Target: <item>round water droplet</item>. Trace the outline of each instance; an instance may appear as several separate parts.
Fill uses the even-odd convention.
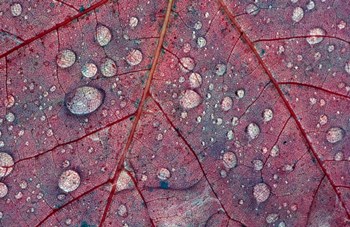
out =
[[[68,110],[73,114],[78,115],[82,115],[89,114],[93,112],[99,108],[102,103],[104,99],[105,94],[103,90],[88,86],[82,86],[84,87],[80,87],[73,91],[67,94],[65,98],[65,103]]]
[[[260,203],[264,202],[269,198],[270,194],[270,189],[268,185],[264,183],[259,183],[255,185],[253,191],[253,195],[257,202]]]
[[[195,66],[195,63],[193,59],[189,57],[184,57],[180,59],[180,64],[179,62],[180,68],[183,72],[188,72],[193,70]]]
[[[118,207],[117,214],[122,217],[126,217],[128,214],[127,207],[123,204],[122,204]]]
[[[131,17],[129,21],[129,25],[131,28],[135,28],[137,26],[139,21],[137,17]]]
[[[245,90],[244,89],[240,89],[236,91],[236,96],[240,99],[242,99],[243,98],[245,94]]]
[[[2,152],[0,152],[0,177],[4,177],[8,175],[12,172],[14,164],[14,160],[13,159],[9,154]]]
[[[271,150],[271,156],[273,157],[277,157],[279,154],[279,146],[278,145],[274,145]]]
[[[4,100],[4,104],[7,108],[11,108],[15,103],[15,99],[13,95],[8,95],[6,99]]]
[[[182,96],[181,95],[180,100],[179,102],[181,106],[185,109],[191,109],[196,107],[201,103],[202,99],[199,94],[192,90],[186,90]]]
[[[225,96],[221,103],[221,107],[223,111],[228,111],[232,108],[233,102],[231,97],[226,96],[226,98]]]
[[[317,44],[321,42],[323,39],[323,37],[315,37],[318,36],[323,36],[325,35],[325,31],[323,29],[319,28],[314,28],[309,31],[309,34],[311,37],[306,38],[306,41],[311,45]]]
[[[13,122],[15,119],[15,115],[11,112],[8,113],[8,115],[7,113],[5,117],[8,122]]]
[[[80,183],[80,178],[79,174],[75,171],[71,170],[66,170],[68,171],[65,171],[61,174],[58,185],[60,189],[66,192],[70,192],[74,191],[79,187]]]
[[[232,152],[225,152],[223,156],[223,162],[225,167],[229,169],[233,169],[232,168],[236,167],[237,163],[237,159],[236,155]]]
[[[70,67],[74,64],[76,60],[76,56],[74,52],[72,50],[68,49],[63,49],[65,50],[61,50],[57,55],[56,58],[57,65],[62,68],[66,68]]]
[[[6,196],[8,192],[8,188],[7,185],[1,182],[0,183],[0,198],[2,198]]]
[[[217,64],[215,70],[216,75],[221,76],[225,74],[226,70],[226,65],[224,64]]]
[[[342,140],[345,134],[345,132],[342,128],[338,127],[333,127],[329,129],[326,134],[326,138],[329,143],[336,143]]]
[[[255,171],[259,171],[263,169],[263,161],[256,159],[258,160],[253,160],[252,162],[254,166],[254,169]]]
[[[97,66],[93,63],[85,63],[82,67],[81,71],[84,77],[89,78],[94,77],[96,75],[97,71]]]
[[[259,9],[256,5],[251,3],[252,4],[248,4],[246,7],[246,13],[251,15],[255,15],[258,14],[259,10]]]
[[[101,67],[101,72],[103,76],[108,77],[112,77],[116,75],[117,73],[117,68],[116,64],[113,60],[109,58],[105,58],[102,62]]]
[[[269,214],[266,218],[266,222],[269,224],[276,222],[278,220],[279,216],[278,214],[272,213],[273,214]]]
[[[99,25],[96,29],[96,39],[100,46],[105,46],[111,41],[112,35],[110,29],[103,25]]]
[[[12,4],[10,8],[11,8],[11,12],[14,17],[20,16],[22,12],[22,8],[21,4],[17,3],[13,3],[15,4]]]
[[[345,64],[345,68],[344,66],[346,72],[349,74],[350,74],[350,61],[349,61]]]
[[[335,162],[336,161],[340,161],[343,160],[344,156],[343,152],[337,152],[334,157]]]
[[[254,123],[250,123],[247,127],[246,130],[248,134],[251,139],[255,139],[259,136],[260,132],[260,129],[258,125]]]
[[[273,111],[270,109],[265,109],[263,112],[263,118],[264,122],[268,122],[272,120],[273,116]]]
[[[162,168],[158,171],[157,176],[159,179],[164,181],[165,180],[169,179],[171,175],[169,170],[165,168]]]
[[[197,88],[201,86],[202,82],[202,78],[200,74],[198,73],[191,73],[189,77],[189,80],[191,88]]]
[[[304,15],[304,11],[303,8],[299,7],[295,7],[297,8],[294,8],[293,12],[292,19],[294,22],[298,22],[301,21]]]
[[[132,66],[134,66],[140,64],[143,58],[142,53],[141,51],[136,49],[132,49],[128,54],[126,58],[127,63]]]
[[[197,44],[199,48],[202,48],[207,45],[205,44],[207,43],[205,38],[203,37],[198,37],[197,42]]]
[[[328,122],[328,118],[327,115],[321,115],[319,119],[319,121],[320,125],[324,125]]]

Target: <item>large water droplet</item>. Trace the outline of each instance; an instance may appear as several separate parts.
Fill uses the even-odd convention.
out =
[[[142,52],[141,51],[136,49],[132,49],[128,54],[126,58],[127,63],[132,66],[134,66],[140,64],[143,58]]]
[[[112,77],[116,75],[117,73],[117,68],[116,64],[113,60],[109,58],[105,58],[102,62],[101,67],[101,72],[103,76],[108,77]]]
[[[81,71],[84,77],[89,78],[94,77],[96,75],[97,71],[97,66],[93,63],[85,63],[82,67]]]
[[[200,74],[198,73],[191,73],[189,77],[189,80],[191,88],[197,88],[201,86],[202,82],[202,78]]]
[[[345,134],[345,132],[342,128],[338,127],[333,127],[329,129],[326,134],[326,138],[329,143],[336,143],[342,140]]]
[[[74,191],[79,187],[81,179],[80,178],[79,174],[75,171],[71,170],[66,170],[68,171],[65,171],[61,174],[58,185],[60,189],[66,192],[70,192]]]
[[[323,36],[325,35],[325,31],[323,29],[319,28],[314,28],[309,31],[309,34],[311,37],[306,38],[306,41],[311,45],[317,44],[321,42],[323,39],[323,37],[316,37],[319,36]]]
[[[264,183],[259,183],[255,185],[253,191],[253,195],[257,202],[260,203],[264,202],[269,198],[270,194],[270,189],[268,185]]]
[[[294,22],[300,22],[302,19],[304,15],[304,11],[303,8],[299,7],[295,7],[297,8],[294,8],[293,12],[292,19]]]
[[[102,103],[104,99],[105,94],[103,90],[88,86],[82,86],[84,87],[80,87],[66,95],[65,102],[66,106],[68,109],[72,114],[81,115],[89,114],[93,112],[99,108]]]
[[[4,177],[8,175],[12,172],[13,168],[14,162],[13,158],[8,154],[4,152],[0,152],[0,177]]]
[[[227,97],[224,97],[221,103],[221,107],[223,111],[228,111],[232,108],[233,102],[231,97],[225,96]]]
[[[100,46],[105,46],[111,41],[112,35],[110,29],[103,25],[99,25],[96,29],[96,39]]]
[[[260,130],[259,126],[255,123],[251,123],[247,126],[246,130],[248,134],[251,139],[255,139],[259,136],[260,132]]]
[[[179,101],[181,106],[186,109],[191,109],[196,107],[200,104],[202,99],[201,98],[199,94],[192,90],[186,90],[182,96],[180,97],[180,101]]]
[[[12,15],[15,17],[20,16],[22,12],[22,8],[21,4],[17,3],[13,3],[15,4],[12,4],[10,8],[11,10]]]
[[[57,65],[62,68],[66,68],[70,67],[74,64],[76,60],[76,56],[74,52],[72,50],[68,49],[63,49],[65,50],[61,50],[57,55],[56,58]]]

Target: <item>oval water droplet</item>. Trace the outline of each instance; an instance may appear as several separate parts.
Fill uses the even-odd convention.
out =
[[[101,72],[103,76],[108,77],[112,77],[116,75],[117,73],[117,68],[116,64],[113,60],[109,58],[105,58],[102,62],[101,67]]]
[[[304,15],[304,11],[303,8],[299,7],[295,7],[297,8],[294,8],[292,16],[292,20],[295,22],[300,22],[302,19]]]
[[[197,46],[200,48],[204,48],[202,47],[206,46],[207,41],[206,40],[204,37],[198,37],[197,42]]]
[[[157,175],[158,179],[163,180],[163,181],[169,179],[171,175],[170,171],[169,170],[165,168],[161,168],[160,170],[159,168]]]
[[[264,202],[269,198],[270,194],[270,189],[268,185],[264,183],[259,183],[255,185],[253,189],[253,195],[257,202],[260,203]]]
[[[333,127],[329,129],[326,134],[326,138],[329,143],[336,143],[342,140],[345,134],[345,132],[342,128],[338,127]]]
[[[92,113],[100,107],[104,99],[105,94],[103,90],[88,86],[82,86],[84,87],[80,87],[73,91],[67,94],[65,98],[65,103],[67,108],[72,114],[79,115],[84,115]]]
[[[252,162],[254,166],[254,170],[257,171],[259,171],[263,169],[263,161],[262,161],[258,159],[254,160]]]
[[[224,97],[221,103],[221,107],[223,111],[228,111],[232,108],[233,102],[231,97],[225,96],[227,97]]]
[[[126,205],[122,204],[118,207],[117,214],[122,217],[126,217],[128,215],[128,211]]]
[[[235,167],[236,167],[237,163],[237,158],[235,154],[236,153],[230,152],[225,152],[223,156],[223,162],[225,167],[229,169],[231,169]]]
[[[70,192],[74,191],[78,188],[80,184],[80,179],[81,181],[79,174],[75,171],[71,170],[67,170],[62,173],[59,179],[59,183],[58,184],[59,188],[65,192]]]
[[[0,152],[0,177],[4,177],[8,175],[12,172],[14,164],[14,161],[12,157],[8,154],[4,152]]]
[[[198,73],[191,73],[189,77],[189,80],[191,88],[197,88],[201,86],[202,82],[202,78],[200,74]]]
[[[345,68],[344,66],[346,73],[350,74],[350,61],[348,61],[347,63],[346,61]]]
[[[221,76],[225,74],[226,72],[226,65],[224,64],[217,64],[215,70],[216,75]]]
[[[129,21],[129,25],[131,28],[135,28],[137,26],[139,21],[137,17],[131,17]]]
[[[180,64],[179,62],[180,68],[183,72],[188,72],[193,70],[195,66],[195,63],[193,59],[189,57],[184,57],[180,59]]]
[[[62,50],[57,54],[56,59],[57,65],[61,68],[68,68],[72,66],[75,62],[76,60],[76,56],[74,52],[72,50],[68,49],[63,49],[65,50]]]
[[[100,46],[106,46],[111,40],[112,36],[111,32],[109,28],[103,25],[99,25],[96,29],[96,39]]]
[[[323,36],[325,35],[325,31],[323,29],[319,28],[314,28],[309,31],[309,34],[311,37],[306,38],[306,41],[311,45],[317,44],[321,42],[323,39],[323,37],[319,37],[319,36]]]
[[[266,218],[266,222],[269,224],[276,222],[278,220],[279,216],[278,214],[272,213],[273,214],[269,214]]]
[[[15,4],[12,4],[10,8],[11,10],[12,15],[15,17],[16,17],[20,16],[22,12],[22,8],[21,4],[17,3],[13,3]]]
[[[6,196],[8,192],[8,188],[7,185],[1,182],[0,183],[0,198],[2,198]]]
[[[98,70],[96,65],[93,63],[85,63],[82,67],[81,71],[84,77],[89,78],[94,77],[96,75],[97,71]]]
[[[236,96],[240,99],[242,99],[245,95],[245,90],[243,89],[238,89],[236,92]]]
[[[255,123],[251,123],[247,126],[246,130],[248,134],[251,139],[255,139],[259,136],[260,132],[260,130],[259,126]]]
[[[142,52],[140,50],[136,49],[132,49],[128,54],[126,58],[126,60],[129,65],[134,66],[140,64],[143,58]]]
[[[245,9],[247,14],[254,15],[258,14],[259,10],[259,9],[255,4],[251,3],[250,5],[249,3],[246,7],[246,9]]]
[[[191,109],[196,107],[201,103],[202,99],[199,94],[192,90],[186,90],[182,96],[181,95],[180,100],[179,102],[181,106],[185,109]]]
[[[273,111],[270,109],[265,109],[263,112],[263,118],[264,122],[268,122],[272,120],[273,116]]]

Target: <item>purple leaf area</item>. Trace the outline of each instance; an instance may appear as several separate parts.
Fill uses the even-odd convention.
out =
[[[349,2],[342,0],[292,0],[270,1],[227,0],[199,1],[159,0],[59,1],[4,1],[0,3],[0,163],[0,226],[306,226],[346,226],[350,224],[350,55]]]

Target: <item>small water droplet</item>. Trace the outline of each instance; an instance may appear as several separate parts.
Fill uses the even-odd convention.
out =
[[[223,156],[223,162],[225,167],[229,169],[231,169],[235,167],[236,167],[237,163],[237,158],[235,154],[236,153],[230,152],[225,152]]]
[[[270,109],[265,109],[263,112],[263,118],[264,122],[268,122],[272,120],[273,116],[273,111]]]
[[[103,76],[108,77],[112,77],[116,75],[117,73],[117,68],[116,64],[113,60],[109,58],[105,58],[102,62],[101,67],[101,72]]]
[[[122,217],[126,217],[128,215],[128,211],[126,205],[122,204],[118,207],[117,214]]]
[[[343,160],[344,156],[343,152],[337,152],[334,157],[335,162],[336,161],[340,161]]]
[[[94,77],[96,75],[97,71],[98,70],[96,65],[93,63],[85,63],[82,67],[81,71],[84,77],[89,78]]]
[[[72,50],[68,49],[63,49],[65,50],[62,50],[57,54],[56,59],[57,65],[61,68],[68,68],[72,66],[75,62],[76,60],[76,56],[74,52]]]
[[[79,175],[76,171],[72,170],[67,170],[62,173],[59,179],[59,183],[58,184],[59,188],[65,192],[70,192],[74,191],[79,187],[80,183],[81,180]]]
[[[200,74],[198,73],[191,73],[189,77],[189,80],[191,88],[197,88],[201,86],[202,82],[202,78]]]
[[[255,4],[251,3],[250,5],[249,3],[246,7],[246,9],[245,9],[247,14],[254,15],[258,14],[259,10],[259,9]]]
[[[0,183],[0,198],[2,198],[6,196],[8,192],[8,188],[7,185],[1,182]]]
[[[270,189],[268,185],[264,183],[259,183],[255,185],[253,189],[253,195],[257,202],[260,203],[264,202],[269,198],[270,194]]]
[[[346,72],[349,74],[350,74],[350,61],[348,61],[347,63],[346,61],[345,67],[344,67]]]
[[[142,52],[140,50],[136,49],[132,49],[128,54],[126,58],[126,60],[129,65],[134,66],[140,64],[143,58]]]
[[[238,117],[234,117],[236,116],[232,117],[231,121],[232,125],[233,126],[237,126],[239,122],[239,121]]]
[[[12,4],[10,8],[11,8],[11,12],[14,17],[20,16],[22,12],[22,8],[21,4],[17,3],[13,3],[15,4]]]
[[[131,28],[135,28],[137,26],[139,21],[137,17],[131,17],[129,21],[129,25]]]
[[[197,40],[197,46],[200,48],[202,48],[207,45],[205,44],[207,43],[205,38],[203,37],[198,37]]]
[[[254,166],[254,169],[255,171],[259,171],[263,169],[263,161],[256,159],[258,160],[253,160],[252,162]]]
[[[326,138],[329,143],[336,143],[342,140],[345,135],[345,131],[342,128],[338,127],[333,127],[329,129],[326,134]]]
[[[8,122],[13,122],[15,119],[15,115],[11,112],[8,113],[8,115],[7,113],[5,117]]]
[[[180,64],[179,62],[180,69],[184,72],[188,72],[193,70],[195,66],[195,63],[193,59],[189,57],[184,57],[180,59]]]
[[[251,139],[255,139],[259,136],[260,132],[260,130],[259,126],[255,123],[251,123],[247,126],[246,130],[248,134]]]
[[[270,152],[272,157],[277,157],[279,154],[279,146],[278,145],[274,145],[271,150],[271,152]]]
[[[194,29],[199,30],[202,28],[202,23],[199,21],[197,21],[194,26]]]
[[[328,118],[327,115],[321,115],[319,119],[319,121],[320,125],[324,125],[328,122]]]
[[[105,94],[103,90],[88,86],[82,86],[84,87],[80,87],[73,91],[67,94],[65,98],[65,103],[67,108],[72,114],[81,115],[89,114],[93,112],[98,109],[101,105],[104,99]]]
[[[243,89],[238,89],[236,92],[236,96],[240,99],[242,99],[245,95],[245,90]]]
[[[299,7],[295,7],[297,8],[294,8],[293,12],[292,19],[294,22],[300,22],[302,19],[304,15],[304,11],[303,8]]]
[[[96,29],[96,39],[100,46],[106,46],[111,40],[112,36],[111,32],[109,28],[103,25],[98,25]]]
[[[309,34],[311,37],[306,38],[306,41],[311,45],[317,44],[321,42],[323,39],[323,37],[315,37],[318,36],[323,36],[325,35],[325,31],[323,29],[319,28],[314,28],[309,31]]]
[[[266,218],[266,222],[269,224],[276,222],[278,220],[279,216],[278,214],[272,213],[273,214],[269,214]]]
[[[162,180],[163,181],[164,181],[170,178],[171,174],[169,170],[165,168],[161,168],[160,170],[159,168],[157,175],[158,179]]]
[[[6,99],[4,100],[4,104],[7,108],[11,108],[15,103],[15,99],[13,95],[8,95]]]
[[[191,109],[196,107],[201,103],[202,99],[198,93],[192,90],[186,90],[180,98],[179,104],[185,109]]]
[[[223,111],[228,111],[232,108],[233,102],[231,97],[226,96],[226,98],[225,96],[221,103],[221,107]]]
[[[215,70],[216,75],[221,76],[225,74],[226,72],[226,65],[224,64],[217,64]]]
[[[13,158],[8,154],[3,152],[0,152],[0,177],[4,177],[8,175],[12,172],[13,168],[14,162]]]
[[[232,130],[230,130],[228,131],[226,137],[227,135],[228,140],[233,140],[234,136],[234,134]]]

